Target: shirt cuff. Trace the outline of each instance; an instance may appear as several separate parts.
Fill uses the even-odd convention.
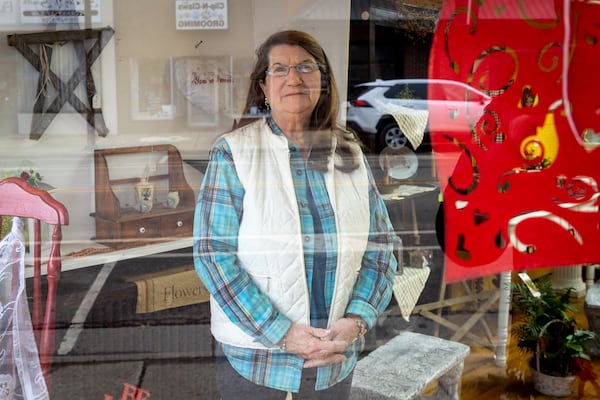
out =
[[[259,336],[254,340],[267,347],[277,347],[277,343],[281,341],[291,327],[292,321],[283,315],[279,314],[274,321],[272,321],[264,331],[263,335]]]
[[[370,305],[366,303],[359,301],[352,301],[348,306],[346,310],[346,314],[353,314],[358,316],[362,318],[367,324],[370,330],[374,326],[378,315],[377,311]]]

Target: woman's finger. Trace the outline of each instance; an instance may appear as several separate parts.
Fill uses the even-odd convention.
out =
[[[329,356],[329,357],[305,361],[303,368],[308,368],[317,367],[325,365],[339,363],[343,362],[347,359],[344,355],[340,354],[336,354]]]

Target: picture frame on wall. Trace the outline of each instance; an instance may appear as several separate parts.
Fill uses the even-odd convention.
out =
[[[209,127],[218,125],[221,117],[228,116],[232,113],[233,101],[233,92],[232,63],[231,56],[189,56],[187,57],[176,57],[173,61],[174,80],[178,91],[186,100],[187,120],[189,126]]]
[[[130,58],[131,96],[131,111],[133,120],[171,120],[184,114],[185,104],[182,96],[177,93],[177,89],[174,83],[173,62],[173,58]]]

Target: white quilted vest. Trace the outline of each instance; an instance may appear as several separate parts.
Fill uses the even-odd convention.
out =
[[[310,321],[310,305],[303,254],[303,249],[298,207],[290,167],[288,143],[286,137],[273,134],[264,119],[224,135],[231,148],[237,173],[245,191],[237,254],[240,267],[246,271],[262,293],[267,294],[275,308],[293,322],[309,325]],[[325,176],[327,190],[336,216],[338,250],[339,250],[334,294],[330,313],[329,324],[343,316],[360,268],[368,237],[370,221],[367,171],[363,163],[353,173],[346,173],[333,169],[333,159]],[[232,323],[217,303],[211,297],[211,327],[213,334],[218,341],[240,347],[265,349],[265,347]]]

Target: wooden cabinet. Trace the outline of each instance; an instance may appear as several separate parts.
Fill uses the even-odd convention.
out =
[[[195,201],[195,194],[185,179],[181,157],[177,148],[171,145],[156,145],[94,150],[95,170],[95,206],[96,240],[111,246],[138,245],[184,237],[192,236]],[[152,209],[142,213],[136,202],[135,187],[143,178],[153,185]],[[169,206],[168,198],[175,193],[179,200],[176,207]]]

